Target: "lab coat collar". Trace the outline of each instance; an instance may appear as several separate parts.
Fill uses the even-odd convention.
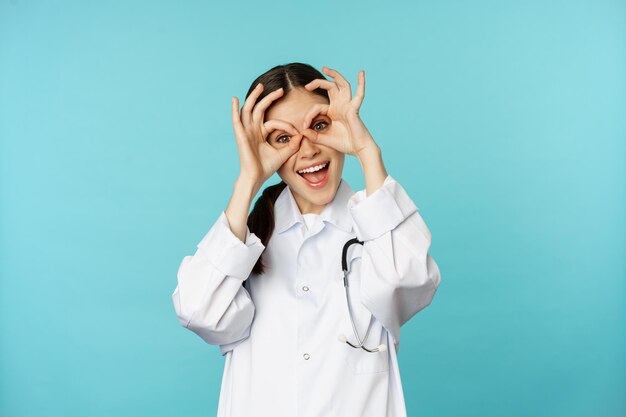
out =
[[[326,223],[330,223],[342,230],[351,233],[353,230],[352,220],[348,211],[348,200],[356,193],[343,178],[340,181],[336,194],[332,201],[328,203],[320,214],[321,220]],[[287,185],[278,197],[274,205],[275,215],[275,229],[276,233],[282,233],[297,223],[304,224],[304,220],[302,215],[289,186]]]

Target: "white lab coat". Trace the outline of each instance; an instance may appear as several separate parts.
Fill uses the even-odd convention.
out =
[[[198,245],[196,253],[183,259],[178,272],[178,284],[172,296],[179,323],[200,336],[206,343],[219,345],[225,360],[217,417],[405,417],[406,411],[397,359],[401,326],[430,303],[440,283],[439,268],[428,252],[431,242],[431,235],[416,206],[398,182],[388,175],[381,187],[368,197],[364,189],[355,193],[342,178],[335,197],[320,214],[319,221],[308,231],[289,187],[285,187],[275,203],[275,229],[266,249],[256,235],[247,230],[245,244],[231,232],[224,211]],[[356,344],[349,317],[342,278],[341,253],[344,243],[355,236],[366,243],[352,245],[348,251],[351,304],[359,333],[363,338],[372,313],[374,318],[366,345],[369,349],[385,343],[387,352],[369,353],[337,341],[340,333]],[[264,249],[265,275],[251,274],[251,270]]]

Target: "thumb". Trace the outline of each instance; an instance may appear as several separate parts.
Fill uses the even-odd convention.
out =
[[[300,146],[303,137],[302,133],[291,137],[290,141],[287,144],[287,146],[284,146],[277,150],[281,164],[281,165],[286,161],[294,154],[299,150]]]

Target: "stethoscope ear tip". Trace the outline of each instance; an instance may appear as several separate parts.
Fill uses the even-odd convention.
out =
[[[378,351],[381,352],[385,352],[387,349],[386,345],[382,344],[378,346]]]
[[[345,343],[347,340],[346,336],[342,334],[341,333],[338,337],[338,341],[342,343]]]

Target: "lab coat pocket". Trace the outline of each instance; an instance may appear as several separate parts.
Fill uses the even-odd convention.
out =
[[[355,348],[346,344],[348,362],[354,374],[364,374],[384,372],[389,370],[387,338],[386,330],[382,325],[363,305],[360,298],[360,273],[362,249],[362,245],[354,245],[354,250],[349,258],[349,271],[348,278],[351,310],[354,323],[360,338],[364,338],[370,325],[369,331],[364,346],[370,350],[383,345],[386,349],[380,352],[369,352],[361,348]],[[348,305],[344,295],[344,311],[342,325],[344,334],[348,341],[355,345],[359,344],[354,332],[348,309]]]
[[[369,352],[361,348],[353,348],[346,343],[346,349],[349,349],[348,356],[348,360],[354,374],[367,374],[383,372],[387,372],[389,368],[389,350],[387,344],[386,330],[374,319],[371,326],[370,332],[365,343],[365,347],[371,350],[382,345],[386,348],[383,351]],[[351,343],[356,344],[356,339],[352,331],[346,335]],[[359,329],[360,336],[363,337],[365,333]]]

